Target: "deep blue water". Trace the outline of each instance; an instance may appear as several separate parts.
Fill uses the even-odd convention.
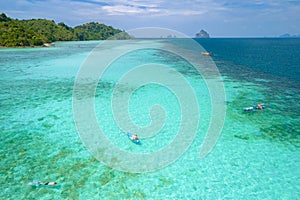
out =
[[[300,82],[300,39],[294,38],[295,39],[285,38],[239,38],[241,39],[235,38],[214,38],[212,39],[196,39],[206,50],[213,53],[214,59],[218,60],[222,60],[230,62],[235,65],[242,65],[243,67],[247,67],[257,72],[262,72],[273,75],[286,78],[295,81]]]

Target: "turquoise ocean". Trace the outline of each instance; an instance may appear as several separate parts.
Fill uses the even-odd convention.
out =
[[[72,42],[58,42],[51,48],[14,48],[0,49],[0,199],[273,199],[300,199],[300,39],[273,39],[269,38],[255,39],[196,39],[212,56],[208,59],[213,59],[221,74],[226,94],[226,118],[221,134],[212,151],[205,157],[200,159],[199,152],[207,130],[211,113],[209,93],[202,78],[187,61],[157,48],[151,48],[130,52],[114,61],[97,87],[95,97],[95,109],[97,118],[108,138],[117,146],[129,152],[150,153],[167,146],[176,135],[180,120],[180,104],[173,93],[161,85],[151,84],[138,89],[127,104],[132,119],[139,126],[149,125],[149,106],[156,104],[162,105],[167,113],[165,124],[160,133],[150,138],[141,139],[142,145],[132,144],[115,123],[111,111],[111,95],[116,83],[125,71],[134,66],[150,63],[159,63],[170,67],[181,73],[193,88],[198,98],[201,117],[197,133],[191,145],[176,161],[161,169],[145,173],[134,173],[118,171],[100,162],[90,153],[81,140],[76,128],[73,116],[72,104],[73,86],[79,70],[92,50],[104,41]],[[44,181],[55,181],[59,183],[56,187],[32,186],[27,184],[35,180]],[[246,112],[242,108],[256,105],[263,102],[266,109]],[[189,50],[184,40],[175,39],[170,41]],[[154,40],[150,42],[158,47],[166,43],[162,40]],[[196,52],[200,57],[202,52]]]

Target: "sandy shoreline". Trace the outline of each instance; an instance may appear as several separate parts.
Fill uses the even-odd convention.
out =
[[[14,46],[8,47],[10,46],[6,47],[8,46],[0,46],[0,49],[4,49],[15,48],[40,48],[47,47],[51,47],[55,46],[55,43],[45,43],[45,44],[37,46],[32,45],[34,46]]]

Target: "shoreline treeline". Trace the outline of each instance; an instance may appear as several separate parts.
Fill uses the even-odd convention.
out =
[[[53,20],[41,19],[20,20],[7,17],[3,12],[0,16],[0,46],[9,47],[41,46],[46,43],[51,43],[57,41],[74,41],[95,40],[118,39],[130,39],[130,36],[124,31],[96,22],[92,22],[77,26],[73,28],[69,26],[62,22],[56,24]]]

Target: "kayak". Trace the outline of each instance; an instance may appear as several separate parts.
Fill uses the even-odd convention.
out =
[[[135,134],[132,134],[127,132],[126,134],[131,141],[136,144],[141,144],[139,139],[135,140],[131,137]]]
[[[244,112],[245,111],[260,110],[265,108],[265,107],[263,104],[260,109],[258,106],[254,106],[243,108]]]

